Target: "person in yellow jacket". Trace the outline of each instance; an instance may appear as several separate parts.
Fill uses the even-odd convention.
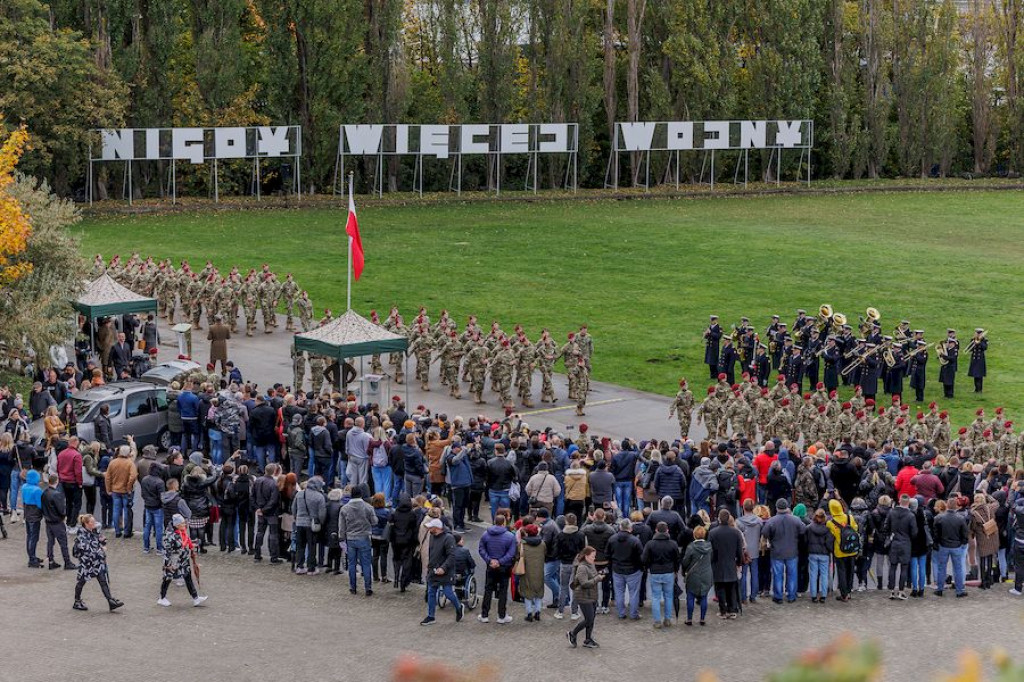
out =
[[[834,545],[833,552],[837,576],[837,586],[839,593],[836,600],[843,601],[850,601],[855,571],[855,563],[856,557],[860,550],[860,541],[856,542],[857,548],[851,548],[848,543],[844,552],[843,531],[847,527],[859,533],[856,521],[846,510],[845,505],[840,499],[831,499],[828,504],[830,518],[827,524],[833,536]]]

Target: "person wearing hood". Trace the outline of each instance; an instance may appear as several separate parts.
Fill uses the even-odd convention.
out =
[[[769,544],[773,585],[772,593],[773,601],[778,604],[783,602],[783,588],[785,584],[785,600],[791,603],[795,601],[797,596],[799,541],[806,531],[806,525],[791,513],[788,502],[784,497],[775,502],[777,514],[764,524],[762,532]]]
[[[210,516],[210,488],[219,480],[219,476],[207,476],[202,467],[195,467],[185,478],[181,494],[191,512],[191,516],[188,520],[188,526],[199,552],[205,554],[207,551],[203,543],[203,538]]]
[[[30,469],[27,474],[25,484],[21,487],[21,491],[26,532],[26,548],[29,568],[43,568],[43,563],[36,555],[43,515],[42,506],[42,489],[40,485],[41,477],[39,472],[34,469]]]
[[[314,465],[314,475],[323,477],[328,475],[333,460],[334,452],[331,434],[327,427],[327,418],[321,415],[316,418],[316,422],[310,431],[309,445],[312,450]]]
[[[378,520],[373,508],[363,499],[365,492],[363,485],[355,485],[351,491],[351,499],[339,511],[338,531],[340,540],[345,541],[348,552],[349,590],[351,594],[357,594],[357,566],[363,575],[365,594],[370,597],[373,593],[372,584],[372,549],[370,540],[373,528]]]
[[[517,589],[524,600],[526,613],[525,620],[529,622],[539,622],[541,618],[542,601],[545,589],[544,572],[546,546],[539,534],[540,530],[536,524],[528,524],[522,528],[522,543],[521,548],[524,572],[520,577]]]
[[[108,583],[109,571],[107,566],[105,549],[106,540],[97,527],[97,523],[91,514],[82,514],[78,520],[79,531],[76,535],[73,553],[79,561],[73,609],[81,611],[88,610],[82,599],[82,590],[88,581],[95,578],[99,584],[102,592],[108,603],[109,610],[113,611],[122,607],[123,603],[112,596]]]
[[[759,576],[758,557],[760,549],[761,535],[764,522],[754,511],[755,505],[754,499],[747,498],[743,504],[743,513],[736,521],[738,528],[743,535],[746,557],[741,570],[740,588],[741,596],[741,603],[756,603],[756,599],[759,592]]]
[[[678,544],[670,537],[668,523],[660,522],[656,525],[654,534],[644,547],[641,556],[642,565],[649,571],[648,582],[651,586],[653,627],[659,629],[672,626],[671,611],[676,582],[674,576],[680,565],[680,553]]]
[[[909,509],[914,514],[917,527],[917,535],[912,539],[911,552],[911,563],[910,578],[912,590],[910,596],[914,598],[923,598],[927,579],[928,556],[934,544],[931,530],[933,521],[931,513],[921,502],[920,496],[911,499]]]
[[[600,605],[596,612],[600,614],[607,614],[612,590],[612,576],[609,568],[608,543],[615,531],[613,527],[605,522],[606,512],[602,507],[594,510],[591,520],[583,526],[582,531],[588,545],[596,549],[595,564],[598,573],[602,574],[601,589],[602,593]]]
[[[871,563],[871,549],[869,544],[870,514],[866,503],[862,497],[856,497],[851,505],[849,513],[857,527],[860,537],[861,550],[855,558],[855,573],[857,581],[856,591],[863,592],[867,589],[868,569]]]
[[[831,550],[834,557],[837,577],[836,584],[838,590],[837,601],[850,601],[855,571],[855,561],[858,554],[858,549],[847,548],[844,552],[842,536],[844,528],[848,527],[857,532],[860,538],[860,528],[855,518],[847,512],[841,500],[836,498],[829,500],[828,505],[829,520],[827,526],[832,536]],[[859,544],[863,547],[863,540]]]
[[[498,624],[509,624],[513,619],[507,614],[508,585],[511,567],[515,562],[517,547],[515,536],[506,527],[506,519],[501,513],[494,518],[494,523],[482,536],[478,545],[478,552],[485,565],[485,586],[481,609],[478,620],[484,623],[489,622],[489,615],[492,598],[496,595],[498,602]]]
[[[995,557],[998,552],[998,525],[995,519],[995,513],[997,505],[994,499],[983,493],[976,493],[974,499],[970,514],[970,530],[976,542],[979,565],[980,589],[991,589],[992,584],[998,580],[994,566]]]
[[[1014,584],[1009,593],[1015,596],[1021,596],[1024,591],[1024,493],[1019,482],[1017,488],[1017,496],[1012,509],[1012,519],[1011,523],[1013,530],[1011,537],[1011,547],[1014,570]]]
[[[710,513],[709,499],[712,493],[718,489],[718,480],[717,473],[711,469],[711,459],[703,456],[698,467],[694,469],[691,482],[689,487],[690,505],[691,513],[696,513],[700,510]]]
[[[371,533],[372,570],[374,580],[384,583],[390,582],[387,576],[388,572],[388,561],[389,543],[387,535],[393,511],[387,504],[385,493],[377,492],[372,495],[370,503],[374,510],[376,521]]]
[[[309,448],[303,422],[304,414],[293,414],[287,433],[285,447],[292,470],[298,472],[301,481],[305,481],[309,477],[307,467]]]
[[[326,498],[326,510],[323,534],[326,551],[326,572],[340,575],[342,554],[341,543],[338,533],[338,520],[340,511],[343,505],[343,488],[334,488],[328,491]]]
[[[707,602],[707,596],[714,584],[712,563],[713,549],[711,543],[706,540],[707,530],[702,526],[698,526],[694,531],[694,541],[688,546],[682,559],[680,568],[685,578],[685,582],[687,602],[687,613],[685,625],[692,626],[692,617],[695,604],[700,603],[700,626],[706,625]]]
[[[404,594],[416,573],[416,559],[414,555],[414,550],[417,545],[419,520],[412,507],[411,499],[403,494],[391,518],[392,531],[390,536],[394,574],[394,587]]]
[[[572,513],[577,519],[584,518],[586,499],[589,495],[588,471],[583,467],[579,454],[575,452],[564,475],[564,504],[566,514]]]
[[[564,515],[565,524],[558,533],[554,541],[554,553],[559,563],[559,586],[557,608],[554,618],[563,619],[565,607],[572,601],[571,614],[573,619],[579,618],[579,609],[569,585],[572,578],[573,569],[576,558],[586,545],[586,539],[577,524],[578,520],[574,513],[570,512]]]
[[[303,490],[297,493],[292,500],[291,510],[296,537],[295,564],[295,573],[299,575],[317,575],[317,562],[316,539],[326,518],[327,504],[322,492],[323,480],[315,476],[308,480]]]
[[[234,553],[238,545],[236,538],[236,524],[238,516],[238,503],[235,495],[234,480],[235,468],[233,462],[229,462],[222,468],[222,474],[214,487],[214,495],[220,511],[220,522],[218,532],[218,540],[221,552]],[[157,535],[158,540],[162,540],[161,536]]]
[[[198,607],[207,600],[207,596],[200,595],[193,581],[193,562],[195,555],[195,549],[186,518],[179,514],[174,514],[171,518],[163,540],[164,549],[163,576],[160,591],[160,597],[157,602],[161,607],[170,607],[171,603],[167,598],[167,591],[173,581],[183,581],[193,601],[193,606]]]

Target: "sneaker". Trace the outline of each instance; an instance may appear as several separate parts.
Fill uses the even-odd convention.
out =
[[[208,599],[208,596],[203,595],[199,595],[193,599],[193,606],[198,607],[204,602]]]
[[[960,593],[956,594],[956,598],[964,598],[968,596],[968,593],[966,592],[962,592],[964,593]]]
[[[534,618],[532,613],[527,613],[524,619],[527,622],[533,622]]]
[[[496,622],[503,625],[509,624],[513,622],[513,618],[509,615],[507,615],[503,618],[499,618]]]
[[[534,622],[540,622],[541,618],[541,614],[542,613],[538,612],[534,615]]]
[[[1009,594],[1010,594],[1014,596],[1019,596],[1023,593],[1019,590],[1018,590],[1014,587],[1009,590]]]
[[[462,621],[465,614],[465,605],[460,603],[456,611],[456,621],[457,623]]]
[[[305,575],[308,571],[304,568],[298,568],[296,569],[295,570],[295,574],[298,575]]]
[[[575,621],[580,619],[582,615],[578,612],[576,612],[571,614],[571,620]]]
[[[64,565],[64,570],[76,570],[78,569],[78,565],[73,563],[68,563]]]
[[[481,614],[477,616],[477,620],[482,623],[489,623],[489,617],[485,616]]]
[[[653,624],[653,628],[657,630],[661,630],[663,626],[661,622],[656,620]]]
[[[663,625],[665,628],[669,628],[673,626],[673,623],[671,619],[666,619],[663,621]]]
[[[81,611],[87,611],[88,609],[84,603],[84,602],[80,600],[76,600],[73,605],[73,609]]]
[[[50,561],[48,565],[48,570],[53,570],[61,568],[61,564],[58,563],[54,561]]]
[[[321,572],[316,569],[312,569],[312,570],[307,571],[307,575],[314,576],[319,574]]]
[[[865,584],[861,584],[857,586],[856,591],[859,592],[863,592],[867,589]]]
[[[157,604],[163,607],[167,607],[171,606],[171,602],[167,599],[165,598],[160,598],[157,602]]]
[[[942,597],[943,595],[943,590],[939,589],[935,590],[934,590],[933,594],[938,597]]]
[[[906,600],[908,599],[908,595],[904,591],[900,591],[897,595],[898,600]]]
[[[583,644],[584,649],[585,648],[599,648],[599,644],[596,641],[592,640],[586,640]]]
[[[556,611],[553,617],[560,620],[564,618],[564,614],[561,612]]]
[[[433,625],[436,621],[436,619],[432,617],[425,617],[420,623],[421,626],[426,626]]]
[[[568,641],[571,648],[577,648],[577,640],[575,635],[570,631],[566,631],[566,637]]]

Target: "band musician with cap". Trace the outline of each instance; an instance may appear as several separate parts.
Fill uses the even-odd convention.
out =
[[[945,352],[940,354],[940,361],[939,382],[943,385],[944,397],[949,398],[954,398],[955,380],[958,365],[959,345],[959,341],[956,337],[956,330],[951,328],[947,330],[947,338],[939,344]],[[943,354],[945,360],[943,363]]]
[[[710,323],[708,327],[704,332],[705,352],[704,363],[709,366],[709,378],[715,379],[718,373],[718,366],[720,355],[720,341],[723,335],[722,329],[718,321],[718,315],[710,315]]]
[[[970,362],[968,375],[974,379],[974,393],[981,393],[983,390],[983,385],[984,379],[987,373],[986,358],[986,354],[988,346],[988,339],[984,336],[985,330],[982,328],[976,328],[974,336],[969,344],[970,352]]]

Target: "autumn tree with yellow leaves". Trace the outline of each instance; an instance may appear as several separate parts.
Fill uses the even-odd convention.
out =
[[[31,264],[17,258],[25,251],[31,231],[30,222],[19,201],[10,193],[10,189],[15,180],[14,172],[27,144],[28,134],[23,125],[9,134],[0,147],[0,285],[5,287],[26,274],[31,270]]]

